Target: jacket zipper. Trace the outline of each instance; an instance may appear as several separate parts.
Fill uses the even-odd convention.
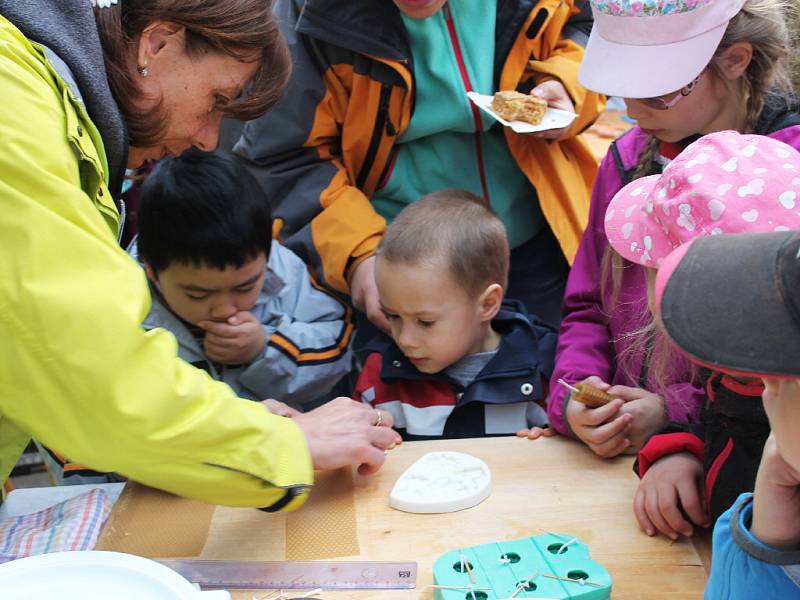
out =
[[[733,450],[734,442],[733,438],[729,437],[722,451],[715,458],[706,476],[705,485],[705,494],[707,510],[710,512],[713,493],[719,473],[725,465]]]
[[[475,129],[474,135],[478,168],[483,195],[484,202],[488,205],[490,201],[485,171],[481,140],[481,135],[482,123],[478,107],[470,101],[469,103],[472,112]],[[469,78],[457,35],[449,6],[446,3],[443,7],[443,12],[445,19],[451,42],[455,55],[464,87],[466,92],[473,91],[473,87]]]
[[[382,83],[381,87],[378,111],[370,141],[365,159],[356,181],[356,187],[362,190],[374,163],[377,152],[385,130],[387,135],[392,136],[396,135],[396,129],[389,118],[389,104],[391,93],[391,86]]]
[[[394,169],[399,151],[399,147],[396,143],[392,150],[389,162],[380,177],[378,185],[376,189],[379,190],[383,189],[386,185],[391,177],[392,173]]]

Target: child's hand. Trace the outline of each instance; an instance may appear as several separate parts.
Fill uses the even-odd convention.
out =
[[[537,96],[547,101],[549,107],[575,113],[575,109],[574,105],[564,86],[560,81],[554,79],[543,82],[531,90],[530,94]],[[570,126],[562,128],[546,130],[529,134],[544,139],[557,139],[563,136],[568,130]]]
[[[756,480],[751,533],[763,543],[775,548],[794,549],[800,544],[800,473],[784,459],[773,432],[766,442]]]
[[[567,403],[566,418],[572,430],[578,438],[588,445],[599,456],[609,458],[622,453],[631,443],[628,438],[628,434],[633,417],[628,414],[620,414],[620,410],[624,403],[624,400],[617,399],[599,408],[590,408],[575,400],[571,400]],[[596,376],[591,376],[582,382],[593,386],[604,391],[609,390],[609,385]]]
[[[640,527],[647,535],[654,536],[657,530],[674,540],[680,534],[691,536],[694,530],[691,523],[708,528],[710,521],[702,498],[700,485],[703,475],[703,465],[695,456],[687,452],[682,452],[658,459],[647,471],[641,481],[634,498],[634,511]],[[687,521],[684,514],[692,521]]]
[[[211,360],[224,364],[238,364],[249,363],[263,350],[266,340],[265,334],[262,324],[248,311],[240,311],[231,317],[224,323],[209,321],[198,322],[198,326],[206,332],[203,344],[205,353]]]
[[[606,391],[611,395],[627,401],[620,409],[621,414],[629,414],[632,418],[631,425],[628,432],[628,439],[632,443],[623,451],[628,454],[636,454],[650,437],[657,432],[666,424],[668,419],[665,402],[661,397],[645,389],[616,385]]]
[[[531,440],[534,440],[540,437],[551,437],[557,435],[557,432],[551,427],[531,427],[533,428],[522,429],[516,433],[516,437],[526,437]]]

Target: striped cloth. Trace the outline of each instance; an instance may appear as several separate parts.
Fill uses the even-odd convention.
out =
[[[51,552],[93,549],[103,525],[110,513],[112,505],[103,489],[95,489],[33,514],[11,517],[0,521],[0,564],[19,558]]]

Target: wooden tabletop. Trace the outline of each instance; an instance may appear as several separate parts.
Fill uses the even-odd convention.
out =
[[[328,545],[328,554],[315,557],[340,560],[407,560],[419,562],[416,590],[368,592],[325,592],[324,598],[341,599],[379,598],[387,600],[434,597],[426,586],[432,583],[432,565],[439,556],[451,550],[486,543],[538,535],[545,531],[577,536],[588,545],[592,558],[601,564],[613,578],[613,600],[665,600],[701,598],[706,577],[703,563],[691,542],[684,539],[671,543],[663,537],[649,538],[638,530],[631,508],[637,480],[631,469],[632,457],[601,460],[582,445],[560,437],[532,441],[515,438],[491,438],[404,443],[389,453],[387,462],[377,475],[370,477],[353,476],[352,490],[345,490],[350,506],[315,502],[291,516],[266,513],[252,509],[215,508],[199,557],[209,559],[285,560],[290,537],[302,536],[300,540],[311,553]],[[404,470],[425,453],[439,450],[463,451],[485,460],[492,472],[493,489],[489,498],[475,507],[455,513],[430,515],[407,514],[388,507],[389,490]],[[330,546],[341,542],[347,548],[348,530],[352,532],[359,553],[332,558]],[[234,592],[236,600],[268,597],[266,592]],[[305,528],[288,526],[287,519],[307,519]]]

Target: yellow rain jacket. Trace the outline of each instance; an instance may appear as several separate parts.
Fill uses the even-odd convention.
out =
[[[0,482],[5,480],[30,437],[96,470],[117,472],[141,482],[180,495],[220,504],[292,509],[302,504],[314,476],[304,434],[291,420],[269,414],[260,404],[237,398],[229,387],[177,358],[176,338],[162,328],[146,332],[140,326],[151,304],[144,272],[116,243],[121,215],[108,190],[109,172],[103,140],[69,82],[72,71],[52,55],[52,47],[32,43],[6,16],[27,6],[0,2],[0,277]],[[84,27],[95,27],[89,1],[61,0],[51,5],[64,19],[80,18]],[[72,44],[95,44],[89,50],[100,57],[96,34],[73,40]],[[104,77],[100,61],[98,75]]]

